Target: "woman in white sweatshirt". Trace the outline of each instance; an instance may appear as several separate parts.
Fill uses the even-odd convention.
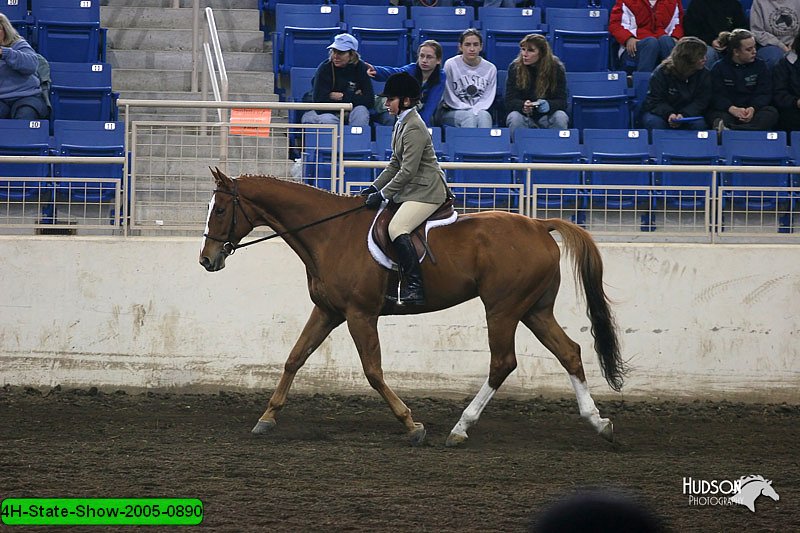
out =
[[[447,82],[442,101],[441,123],[447,126],[488,128],[492,127],[492,119],[488,110],[495,99],[497,80],[497,69],[492,63],[480,57],[482,46],[482,38],[478,29],[470,28],[463,32],[459,40],[459,54],[447,60],[444,65]]]

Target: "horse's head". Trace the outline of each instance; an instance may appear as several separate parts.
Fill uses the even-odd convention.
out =
[[[199,259],[200,264],[210,272],[218,271],[224,268],[227,256],[232,255],[235,250],[235,245],[253,229],[253,224],[241,206],[238,188],[237,180],[230,178],[218,169],[211,169],[215,181],[216,187],[209,203],[209,207],[203,242]]]

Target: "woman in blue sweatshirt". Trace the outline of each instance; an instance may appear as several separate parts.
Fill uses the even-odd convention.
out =
[[[5,15],[0,14],[0,119],[17,119],[34,120],[46,118],[48,114],[48,109],[42,93],[39,80],[36,74],[38,63],[38,58],[36,53],[30,45],[21,37]]]
[[[368,65],[368,75],[379,81],[387,81],[390,75],[406,72],[412,76],[420,83],[422,90],[418,106],[419,115],[428,127],[437,126],[433,122],[434,113],[444,93],[446,78],[445,74],[441,66],[443,57],[443,50],[440,44],[434,40],[426,40],[418,46],[417,62],[400,67],[380,66]]]
[[[772,130],[778,122],[778,113],[775,107],[771,106],[772,96],[772,75],[766,63],[756,57],[756,45],[752,32],[742,29],[737,29],[732,32],[720,32],[719,40],[726,50],[725,57],[714,65],[711,71],[712,85],[712,103],[706,120],[720,132],[725,129],[756,130]]]

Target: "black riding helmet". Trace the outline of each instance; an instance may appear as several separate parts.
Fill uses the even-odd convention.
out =
[[[406,72],[402,72],[391,75],[386,82],[383,91],[379,96],[384,97],[396,97],[403,98],[407,97],[415,100],[420,99],[421,87],[418,81],[412,76]]]

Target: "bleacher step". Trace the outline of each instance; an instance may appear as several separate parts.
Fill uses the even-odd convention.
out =
[[[113,87],[124,87],[128,90],[173,91],[191,91],[191,72],[178,70],[139,69],[117,68],[112,71]],[[245,89],[249,92],[257,94],[267,94],[272,93],[271,78],[260,72],[228,71],[229,87],[237,87],[240,91]]]
[[[148,29],[136,28],[130,29],[108,28],[107,45],[108,49],[141,50],[153,50],[188,51],[192,50],[192,29]],[[235,52],[265,52],[264,32],[258,31],[243,31],[221,30],[219,34],[220,44],[224,53]]]
[[[107,28],[136,28],[167,29],[191,29],[193,22],[192,10],[188,10],[184,8],[161,8],[137,6],[135,7],[119,7],[101,11],[101,26]],[[253,16],[253,9],[212,9],[217,30],[240,30],[259,31],[259,19]],[[205,24],[204,11],[201,7],[200,14],[200,25]]]
[[[107,50],[107,62],[111,64],[114,69],[156,69],[183,70],[190,71],[192,67],[192,51],[116,50]],[[224,52],[223,57],[227,71],[257,71],[263,73],[266,78],[272,78],[271,72],[272,64],[269,53],[263,52]],[[204,54],[198,53],[198,61],[205,62]]]
[[[174,7],[174,0],[100,0],[101,6],[120,7],[147,7],[170,8]],[[209,6],[215,9],[258,9],[258,0],[202,0],[201,7]],[[193,0],[179,0],[179,6],[182,8],[191,8],[193,5]]]

